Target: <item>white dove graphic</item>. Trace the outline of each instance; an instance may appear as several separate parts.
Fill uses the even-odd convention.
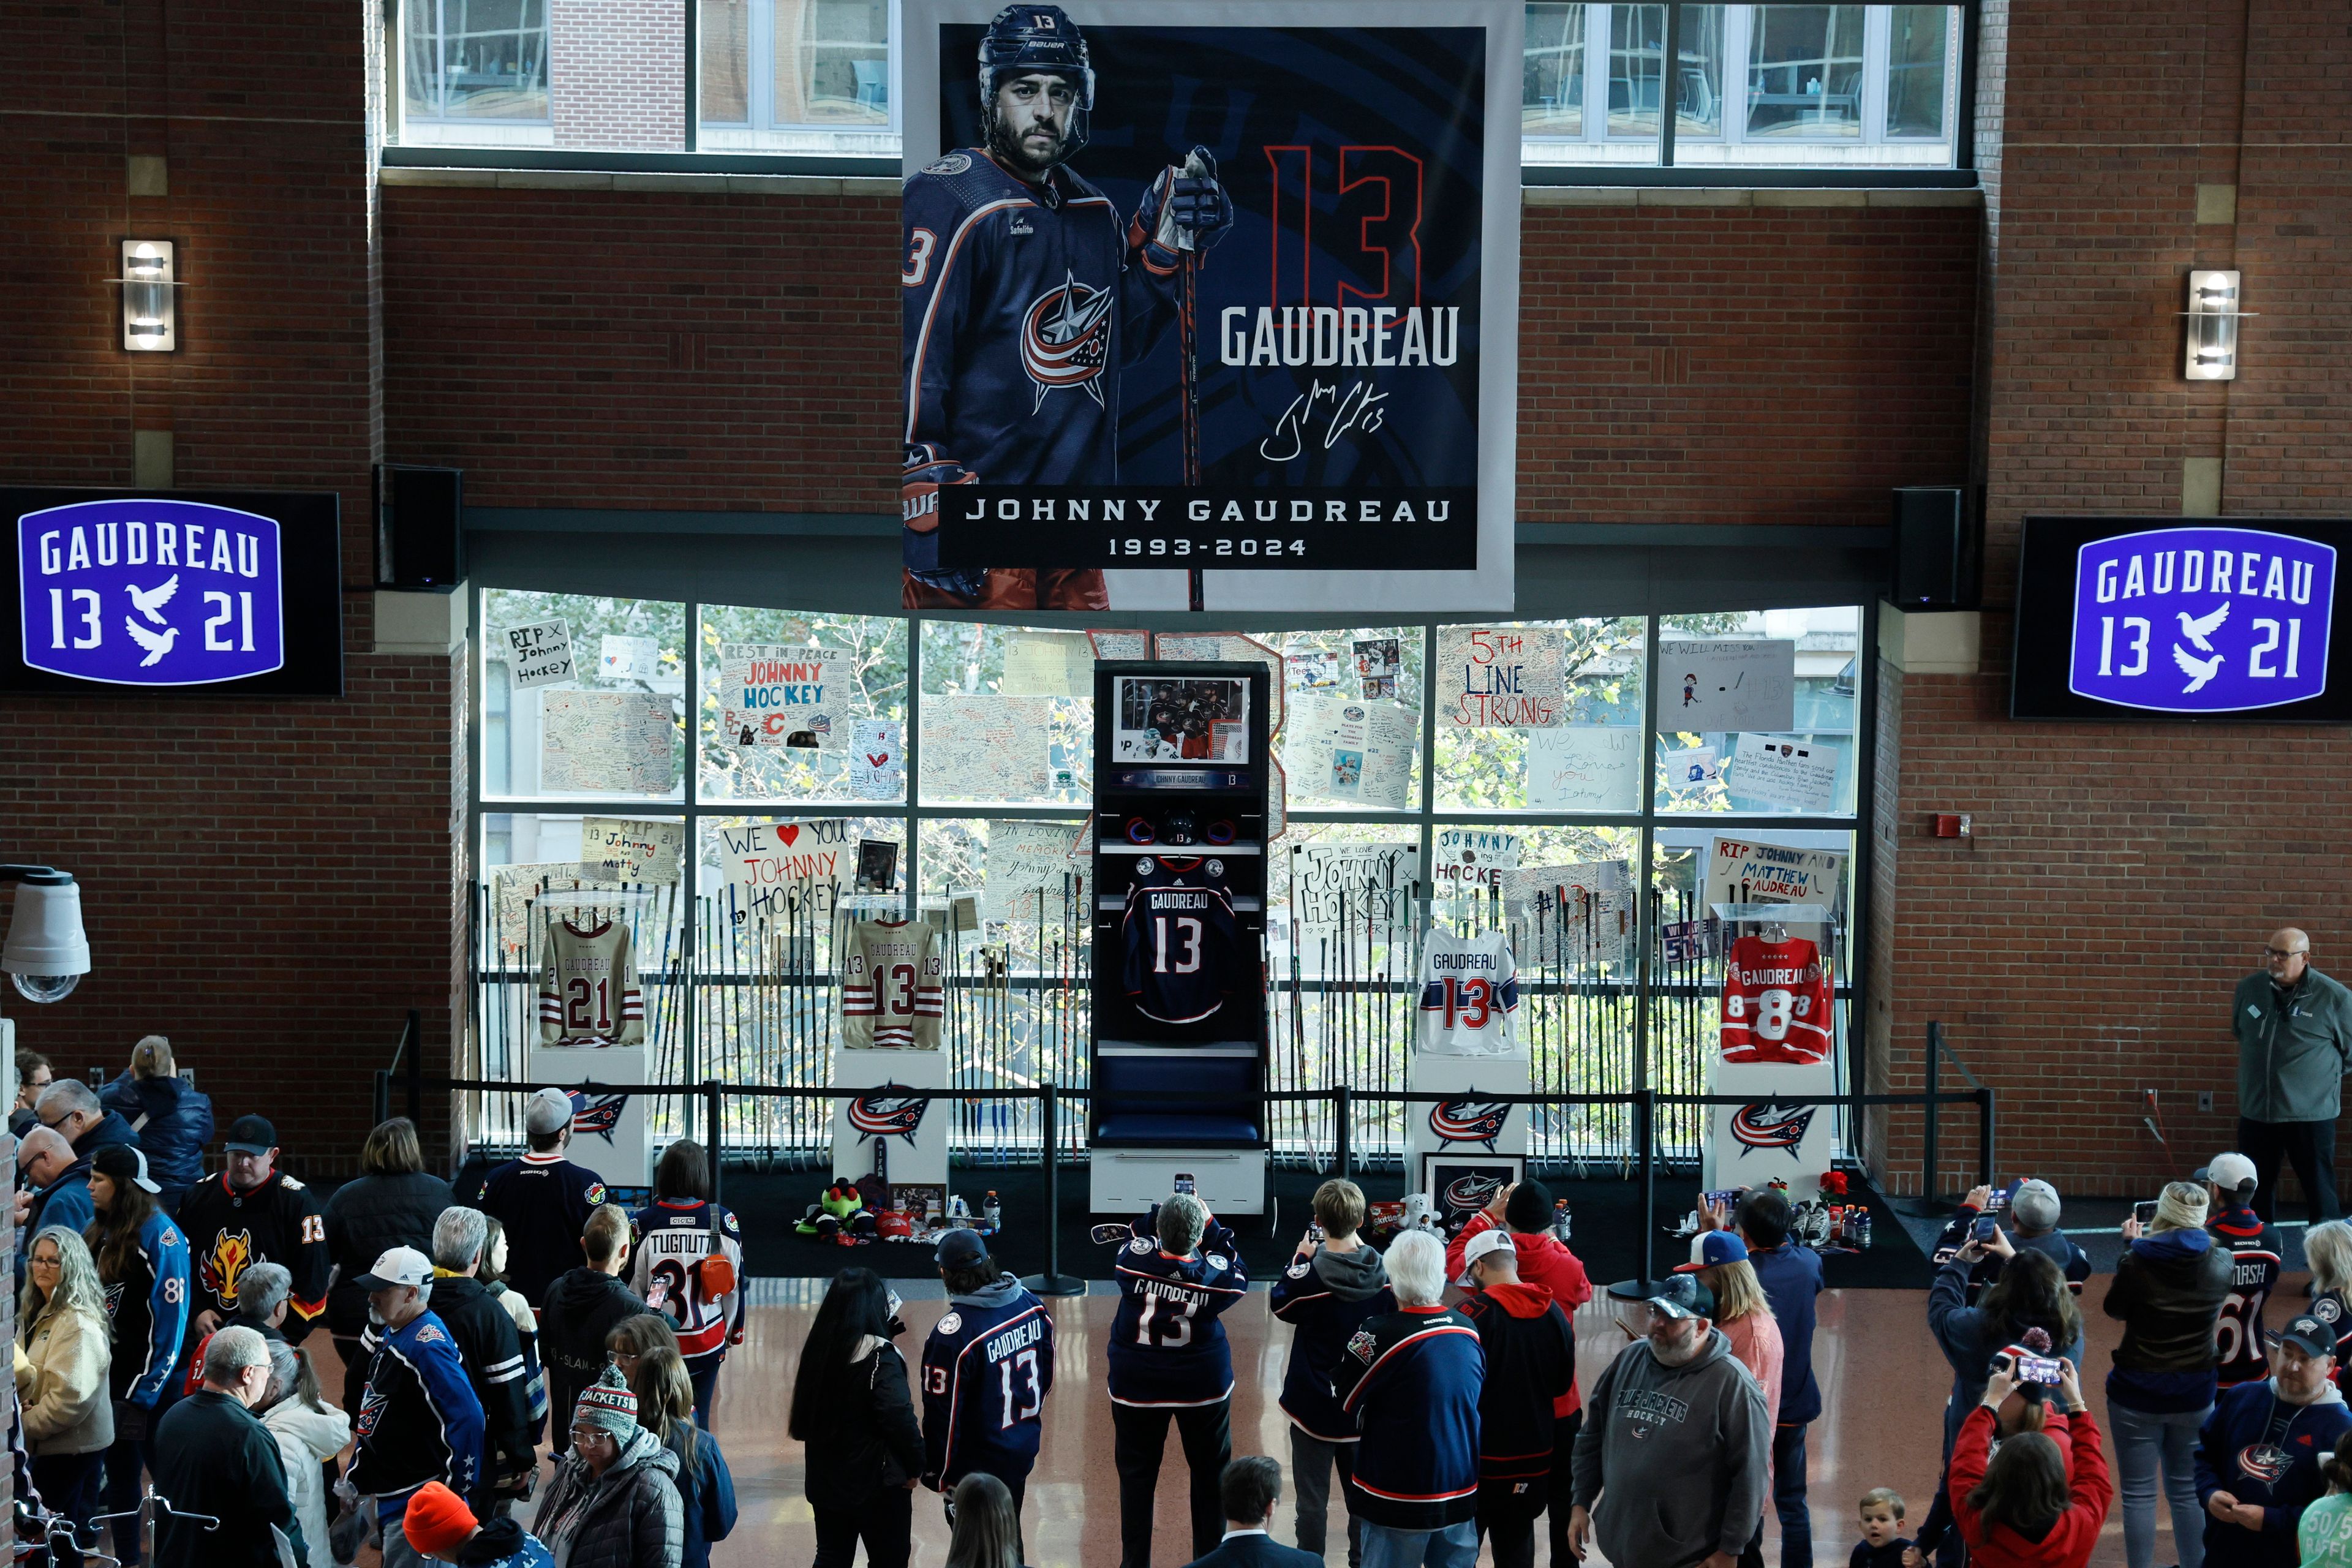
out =
[[[140,667],[148,668],[157,664],[173,647],[178,634],[177,626],[169,627],[160,636],[148,630],[137,621],[126,616],[124,622],[127,630],[134,641],[148,651]]]
[[[178,586],[178,576],[176,573],[156,588],[143,591],[134,584],[126,584],[126,589],[136,609],[151,623],[159,626],[167,624],[159,610],[175,595]]]
[[[2184,689],[2183,695],[2193,694],[2209,683],[2220,671],[2224,661],[2222,655],[2217,653],[2203,660],[2198,660],[2176,645],[2171,651],[2174,661],[2181,672],[2193,678]]]
[[[2230,602],[2226,600],[2217,609],[2203,616],[2192,618],[2186,611],[2176,613],[2181,634],[2203,652],[2210,653],[2213,649],[2208,637],[2225,622],[2230,613]]]

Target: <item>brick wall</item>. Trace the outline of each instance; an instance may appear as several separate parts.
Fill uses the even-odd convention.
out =
[[[686,86],[682,68],[685,12],[682,0],[551,0],[548,7],[550,96],[555,146],[630,150],[676,150],[684,147]]]
[[[2006,606],[2013,589],[2018,521],[2029,511],[2178,513],[2186,458],[2224,458],[2223,510],[2233,515],[2346,515],[2352,468],[2336,437],[2352,417],[2352,374],[2341,349],[2352,262],[2333,240],[2352,226],[2352,189],[2339,132],[2347,44],[2341,10],[2311,4],[2258,8],[2251,38],[2242,6],[2176,2],[2120,12],[2116,7],[2013,6],[2007,19],[2005,125],[1981,459],[1989,482],[1989,606]],[[2344,731],[2246,723],[2182,726],[2018,724],[2006,721],[2010,616],[1988,609],[1980,674],[1896,676],[1885,684],[1900,721],[1883,731],[1881,763],[1891,855],[1883,868],[1889,1080],[1916,1087],[1925,1022],[1942,1019],[1957,1049],[2003,1093],[2005,1166],[2048,1174],[2064,1189],[2143,1195],[2156,1178],[2184,1173],[2234,1141],[2234,1049],[2226,1026],[2230,985],[2256,967],[2263,936],[2284,922],[2311,930],[2321,967],[2352,973],[2352,795],[2343,788]],[[2179,377],[2184,274],[2197,265],[2243,268],[2251,310],[2238,382],[2191,385]],[[2237,184],[2235,225],[2197,223],[2198,184]],[[1927,838],[1928,813],[1971,811],[1973,843]],[[2165,1144],[2142,1125],[2141,1089],[2158,1088]],[[1946,1163],[1949,1183],[1974,1159],[1963,1137]],[[1897,1131],[1896,1168],[1916,1167],[1916,1145]]]

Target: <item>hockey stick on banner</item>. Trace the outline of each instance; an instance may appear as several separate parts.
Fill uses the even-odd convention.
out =
[[[1197,279],[1201,258],[1192,232],[1183,229],[1175,236],[1180,247],[1178,286],[1180,402],[1182,483],[1191,488],[1202,483],[1199,366],[1197,353]],[[1205,610],[1203,572],[1194,567],[1187,571],[1189,608],[1196,613]],[[1200,148],[1189,154],[1182,171],[1187,177],[1197,179],[1209,176],[1211,170]]]

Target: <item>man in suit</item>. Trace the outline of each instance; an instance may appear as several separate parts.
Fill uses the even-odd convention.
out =
[[[1280,1468],[1276,1460],[1267,1456],[1247,1456],[1233,1459],[1222,1472],[1219,1490],[1227,1528],[1218,1547],[1191,1563],[1188,1568],[1321,1568],[1321,1558],[1276,1542],[1269,1531],[1280,1498]]]

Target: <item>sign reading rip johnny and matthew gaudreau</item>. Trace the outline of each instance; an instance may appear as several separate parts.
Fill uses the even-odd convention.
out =
[[[1512,0],[1271,0],[1246,6],[1200,0],[1002,6],[996,0],[906,0],[904,63],[902,601],[910,607],[1184,608],[1190,572],[1202,572],[1206,608],[1499,609],[1511,605],[1521,7]]]

